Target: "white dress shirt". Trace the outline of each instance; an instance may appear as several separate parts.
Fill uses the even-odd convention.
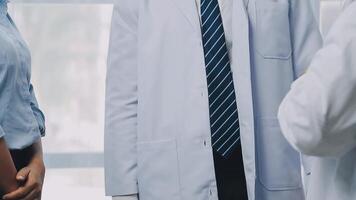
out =
[[[229,53],[230,54],[231,54],[232,44],[232,0],[217,0],[219,1],[220,9],[224,27],[225,32],[226,42]],[[132,194],[134,195],[121,196],[117,196],[113,197],[113,200],[134,200],[138,199],[137,194]],[[200,10],[200,6],[201,0],[196,0],[197,10],[198,13],[199,11],[199,17],[201,12]]]

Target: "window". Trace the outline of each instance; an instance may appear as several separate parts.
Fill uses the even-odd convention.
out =
[[[47,172],[43,195],[43,199],[59,200],[68,199],[79,199],[92,200],[109,199],[104,196],[103,145],[104,115],[104,101],[106,62],[112,11],[112,2],[101,0],[29,0],[17,1],[13,0],[9,7],[9,11],[32,51],[32,78],[40,105],[46,115],[47,121],[47,136],[43,139]]]

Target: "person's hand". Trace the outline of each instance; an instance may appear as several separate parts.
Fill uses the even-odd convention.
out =
[[[17,184],[16,177],[17,171],[10,153],[8,149],[7,145],[4,139],[0,137],[0,193],[3,194],[9,193],[16,190],[18,187],[18,182]],[[0,198],[1,200],[1,195]]]
[[[117,196],[112,197],[112,200],[138,200],[138,196],[137,194],[133,194],[133,195]]]
[[[16,190],[4,196],[3,197],[4,200],[41,200],[42,190],[45,174],[45,166],[42,159],[43,158],[39,159],[34,158],[27,167],[24,168],[20,170],[17,174],[16,178],[19,183],[20,187]]]

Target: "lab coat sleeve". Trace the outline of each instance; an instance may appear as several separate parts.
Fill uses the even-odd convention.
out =
[[[105,164],[106,194],[109,196],[116,196],[133,194],[138,193],[137,182],[137,154],[136,150],[137,136],[137,107],[138,103],[137,88],[137,46],[138,0],[118,0],[113,12],[111,39],[109,53],[107,73],[106,98],[105,129]]]
[[[14,83],[16,75],[15,72],[15,67],[8,65],[5,60],[0,60],[0,121],[1,123],[2,122],[6,114],[6,112],[8,108],[10,99],[11,99],[11,95],[15,82]],[[2,126],[2,124],[0,123],[0,138],[4,137],[6,135],[5,131]],[[2,53],[0,49],[0,51],[0,56]]]
[[[138,196],[136,193],[135,195],[131,195],[121,196],[116,196],[112,197],[112,200],[138,200]]]
[[[294,83],[291,90],[283,101],[280,108],[279,115],[280,124],[284,135],[291,144],[298,150],[307,155],[334,157],[341,156],[356,147],[356,55],[356,22],[354,22],[356,5],[354,5],[354,10],[348,12],[340,18],[333,28],[325,41],[325,45],[318,53],[313,60],[308,72]]]
[[[290,10],[290,24],[292,47],[292,57],[294,70],[294,74],[295,78],[300,77],[305,72],[311,61],[316,52],[321,48],[322,42],[322,38],[320,33],[319,26],[313,11],[313,6],[310,0],[290,0],[291,9]]]
[[[32,110],[37,121],[40,132],[42,136],[45,136],[46,129],[45,126],[45,117],[42,111],[40,110],[39,105],[37,101],[33,86],[31,83],[30,86],[29,91],[31,96],[30,103]]]

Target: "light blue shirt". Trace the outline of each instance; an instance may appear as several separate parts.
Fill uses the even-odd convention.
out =
[[[39,108],[30,79],[31,75],[31,57],[28,48],[7,12],[7,0],[0,0],[0,138],[3,136],[7,144],[10,149],[22,149],[28,147],[38,140],[45,134],[45,121],[44,116]]]

